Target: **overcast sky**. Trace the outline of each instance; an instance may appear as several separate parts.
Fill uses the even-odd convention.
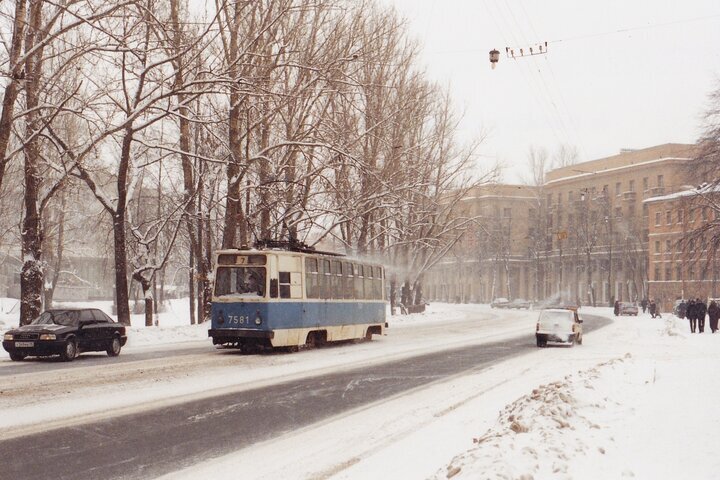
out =
[[[562,143],[576,145],[582,161],[613,155],[623,148],[641,148],[670,142],[693,143],[700,133],[709,92],[720,84],[720,0],[661,1],[657,0],[606,0],[597,2],[561,0],[380,0],[393,5],[407,21],[410,33],[423,44],[422,60],[431,78],[449,86],[458,109],[465,112],[462,135],[465,139],[484,132],[487,136],[481,149],[483,163],[498,160],[508,166],[504,171],[505,181],[520,181],[530,146],[554,150]],[[548,54],[514,60],[505,57],[505,47],[525,48],[548,41]],[[490,68],[488,53],[493,47],[503,52],[495,71]]]

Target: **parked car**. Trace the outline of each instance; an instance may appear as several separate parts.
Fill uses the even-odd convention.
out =
[[[59,355],[63,361],[71,361],[80,353],[90,351],[106,351],[109,356],[117,356],[127,340],[125,327],[112,319],[99,309],[52,309],[44,312],[29,324],[8,331],[4,334],[3,347],[9,354],[12,361],[20,361],[29,356],[42,356]]]
[[[629,302],[619,302],[619,315],[631,315],[638,316],[638,308],[637,304]]]
[[[509,308],[510,305],[510,301],[506,298],[502,297],[498,297],[491,302],[490,305],[491,308]]]
[[[515,299],[510,302],[509,307],[509,308],[518,309],[530,309],[532,306],[532,302],[528,300],[522,299]]]
[[[577,309],[562,309],[558,308],[541,310],[536,325],[536,341],[538,347],[546,347],[548,342],[556,342],[567,343],[573,346],[576,342],[581,345],[583,340],[582,329],[582,321],[578,315]]]

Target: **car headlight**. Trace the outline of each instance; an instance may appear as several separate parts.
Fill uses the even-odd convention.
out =
[[[56,335],[51,333],[49,334],[41,334],[39,337],[40,340],[56,340]]]
[[[7,333],[5,334],[4,335],[4,340],[6,341],[10,341],[14,340],[14,338],[13,334]]]

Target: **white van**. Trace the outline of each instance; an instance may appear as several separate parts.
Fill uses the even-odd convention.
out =
[[[536,339],[538,347],[545,347],[548,341],[567,343],[573,346],[575,342],[582,345],[582,321],[579,317],[576,310],[568,309],[547,309],[541,311],[536,326]]]

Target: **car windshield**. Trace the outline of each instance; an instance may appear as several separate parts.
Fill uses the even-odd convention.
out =
[[[252,297],[265,297],[265,267],[226,267],[217,269],[217,275],[215,287],[215,296],[234,295],[238,295]]]
[[[77,326],[78,324],[79,312],[75,310],[64,311],[46,311],[30,323],[33,325],[48,325],[52,324],[68,326]]]

